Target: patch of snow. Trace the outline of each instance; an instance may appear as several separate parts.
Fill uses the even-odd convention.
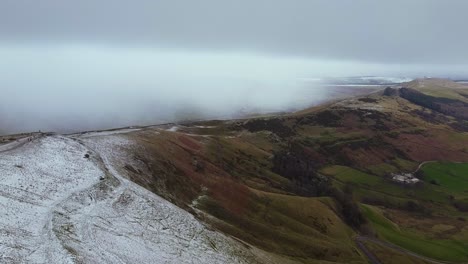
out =
[[[86,148],[73,140],[61,137],[46,137],[35,141],[21,148],[0,154],[0,205],[2,212],[0,219],[0,262],[27,263],[72,263],[72,258],[61,245],[53,230],[53,218],[56,205],[68,198],[70,194],[90,187],[97,182],[104,174],[93,162],[82,157],[88,152]]]
[[[30,136],[32,137],[27,137],[21,138],[11,142],[3,144],[0,145],[0,152],[4,152],[21,146],[22,145],[28,142],[33,140],[36,137]]]
[[[322,86],[329,87],[377,87],[384,86],[381,84],[327,84]]]
[[[171,128],[167,129],[167,131],[174,132],[178,131],[179,127],[177,126],[172,126]]]
[[[361,101],[350,99],[351,100],[347,100],[335,103],[335,106],[350,109],[358,109],[367,110],[382,111],[386,110],[384,109],[386,108],[381,105],[374,103],[364,103]]]
[[[123,134],[138,131],[142,129],[136,128],[127,128],[125,129],[109,130],[105,131],[87,132],[76,136],[78,136],[81,138],[85,138],[101,136],[106,136],[119,134]]]

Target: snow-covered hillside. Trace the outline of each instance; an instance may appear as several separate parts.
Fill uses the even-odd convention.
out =
[[[259,251],[222,234],[209,229],[190,214],[167,201],[128,180],[120,172],[127,159],[126,150],[134,147],[132,142],[124,135],[112,133],[86,137],[72,136],[44,136],[23,144],[14,149],[7,149],[0,153],[0,206],[2,214],[0,218],[0,263],[248,263],[257,262]]]

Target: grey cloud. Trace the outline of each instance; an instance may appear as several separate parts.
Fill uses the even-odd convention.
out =
[[[229,1],[209,0],[191,1],[173,0],[169,1],[143,0],[130,1],[122,0],[83,0],[79,1],[65,0],[3,0],[0,4],[0,38],[6,41],[46,41],[97,42],[113,45],[149,46],[204,50],[260,52],[288,56],[300,56],[313,58],[354,60],[384,63],[466,63],[468,52],[468,37],[465,33],[467,24],[466,13],[468,2],[461,0],[442,1],[434,0],[408,0],[386,1],[362,0],[347,1],[313,0],[249,0]]]

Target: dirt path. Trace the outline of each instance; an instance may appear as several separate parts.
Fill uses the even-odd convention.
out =
[[[11,142],[5,144],[1,144],[0,147],[0,153],[10,151],[18,148],[26,144],[27,143],[42,137],[44,135],[36,135],[32,136],[21,138]]]
[[[371,264],[381,264],[381,263],[377,257],[366,247],[361,239],[358,239],[361,237],[357,237],[355,241],[358,247],[366,256]]]
[[[433,160],[431,161],[427,161],[421,162],[417,168],[413,173],[414,174],[418,172],[422,167],[424,165],[428,163],[437,162],[437,160]]]
[[[90,158],[100,169],[104,175],[99,182],[89,187],[73,193],[55,206],[51,220],[51,231],[59,240],[61,244],[74,258],[75,262],[82,263],[96,261],[102,263],[107,263],[110,261],[113,263],[126,263],[114,255],[100,249],[99,243],[82,243],[83,241],[93,241],[93,235],[88,226],[92,215],[90,213],[94,207],[101,203],[110,203],[117,199],[124,190],[120,180],[110,172],[108,168],[100,154],[90,148],[83,142],[75,138],[67,137],[63,138],[67,140],[72,140],[78,143],[87,149],[90,154]],[[78,254],[84,251],[88,253],[86,255]]]
[[[430,263],[439,264],[450,264],[454,262],[451,262],[441,261],[429,258],[418,254],[398,246],[391,243],[374,238],[362,236],[357,236],[355,239],[356,243],[358,246],[368,258],[371,263],[374,264],[381,263],[367,248],[363,243],[364,242],[369,242],[377,244],[385,247],[390,248],[399,252],[419,259]]]

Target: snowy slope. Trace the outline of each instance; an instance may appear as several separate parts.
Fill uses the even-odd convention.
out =
[[[98,182],[103,173],[93,162],[83,158],[88,149],[70,139],[59,137],[46,137],[26,144],[17,149],[6,152],[0,154],[0,206],[2,213],[0,220],[0,262],[20,262],[43,263],[49,262],[62,263],[70,262],[71,258],[63,247],[53,231],[54,227],[53,223],[56,209],[72,193],[89,188]]]
[[[190,214],[158,196],[127,180],[119,172],[127,160],[125,149],[134,147],[124,135],[105,135],[81,138],[77,137],[51,136],[36,139],[17,148],[0,153],[0,206],[2,214],[0,221],[0,263],[250,263],[257,262],[257,255],[259,251],[245,246],[233,239],[207,228]]]

